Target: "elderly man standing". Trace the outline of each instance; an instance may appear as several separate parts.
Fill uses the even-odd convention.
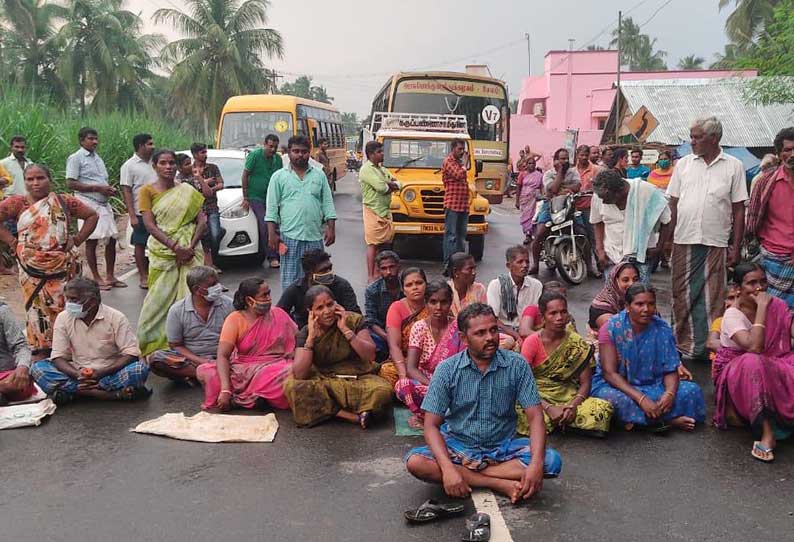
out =
[[[166,322],[166,332],[169,348],[155,351],[148,358],[151,371],[159,376],[179,381],[188,381],[196,378],[196,368],[201,364],[215,361],[223,323],[226,317],[234,311],[232,299],[223,294],[223,285],[219,283],[218,273],[212,268],[207,266],[196,266],[187,273],[186,281],[190,294],[172,305],[168,312]]]
[[[253,150],[246,155],[245,165],[242,176],[243,207],[250,207],[256,218],[258,229],[258,243],[260,255],[264,255],[268,259],[270,268],[276,268],[280,267],[278,252],[269,248],[268,243],[268,228],[265,221],[267,192],[273,174],[284,166],[282,159],[276,152],[279,144],[279,137],[271,133],[266,136],[263,146]]]
[[[784,300],[790,309],[794,307],[794,214],[791,207],[794,202],[794,126],[780,130],[774,141],[775,150],[780,160],[781,165],[763,176],[753,188],[747,215],[747,229],[749,234],[757,236],[761,245],[762,262],[769,282],[768,292]]]
[[[673,317],[676,339],[679,350],[685,359],[707,359],[706,342],[711,322],[723,311],[727,268],[738,264],[745,223],[744,203],[747,199],[747,190],[743,166],[739,160],[723,152],[719,144],[723,131],[721,122],[713,116],[696,120],[689,131],[693,153],[682,158],[678,162],[667,190],[675,229],[672,263]]]
[[[266,206],[266,220],[268,224],[268,242],[271,249],[276,251],[282,238],[286,248],[286,253],[282,255],[281,270],[281,284],[283,290],[304,275],[301,265],[302,258],[305,252],[312,249],[323,250],[323,244],[330,247],[335,241],[335,228],[336,214],[332,194],[325,174],[319,169],[309,164],[310,146],[308,138],[302,135],[295,135],[288,140],[289,165],[273,174],[268,188]],[[276,225],[280,225],[280,235],[276,229]]]
[[[65,285],[66,310],[60,313],[55,320],[51,359],[34,362],[31,373],[37,384],[59,405],[70,402],[77,396],[108,400],[132,400],[150,397],[151,391],[144,386],[149,370],[147,364],[139,359],[140,352],[135,334],[129,321],[123,313],[102,303],[98,284],[93,280],[77,276]]]
[[[394,230],[390,208],[392,192],[399,190],[399,185],[396,180],[386,168],[382,165],[384,157],[383,144],[377,141],[371,141],[366,144],[365,149],[367,160],[360,169],[359,174],[362,196],[362,206],[367,265],[368,283],[372,283],[377,279],[375,262],[378,251],[389,246],[394,239]]]
[[[92,209],[100,217],[96,227],[85,243],[86,259],[93,278],[102,290],[109,290],[114,287],[125,288],[127,284],[115,278],[116,240],[118,233],[113,210],[109,203],[109,197],[117,195],[116,189],[109,184],[109,177],[103,159],[95,152],[99,143],[98,132],[91,127],[82,127],[77,134],[81,148],[68,157],[66,168],[67,187],[74,192],[76,197]],[[100,240],[105,241],[106,280],[102,280],[99,274],[96,255],[97,245]],[[82,223],[78,220],[80,228]]]
[[[646,284],[650,284],[650,271],[654,260],[660,256],[662,248],[669,239],[670,233],[671,212],[664,196],[655,186],[638,178],[626,180],[615,170],[605,170],[598,173],[593,182],[594,193],[590,213],[590,220],[594,227],[596,255],[608,282],[611,269],[614,265],[625,260],[633,260],[640,273],[640,280]]]

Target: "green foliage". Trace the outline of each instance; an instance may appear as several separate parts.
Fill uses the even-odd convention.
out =
[[[620,40],[621,56],[621,65],[632,71],[662,71],[668,69],[664,60],[667,53],[661,50],[655,50],[657,40],[641,32],[640,26],[635,23],[629,16],[622,21],[621,30],[613,29],[610,47],[616,47]]]
[[[694,55],[689,55],[680,59],[677,68],[683,70],[698,70],[703,69],[705,58]]]
[[[232,95],[269,92],[274,90],[274,73],[263,64],[263,58],[283,57],[283,44],[281,34],[275,30],[261,27],[268,22],[269,0],[184,0],[185,12],[169,8],[157,10],[154,15],[155,23],[170,24],[185,37],[165,45],[161,53],[162,60],[173,67],[171,74],[173,84],[172,91],[185,113],[203,120],[204,133],[209,134],[216,121],[226,100]]]
[[[348,136],[353,136],[359,134],[362,126],[360,121],[359,121],[355,112],[351,113],[347,113],[343,112],[341,114],[344,133]]]
[[[28,138],[29,158],[35,162],[48,166],[53,172],[56,188],[62,192],[65,188],[65,168],[67,157],[78,149],[77,133],[82,126],[90,126],[98,131],[100,140],[98,152],[107,166],[111,182],[117,187],[120,167],[133,154],[132,138],[135,134],[143,132],[152,134],[157,147],[168,147],[178,150],[188,148],[194,139],[188,134],[176,129],[168,122],[160,118],[143,115],[118,112],[100,114],[90,112],[83,120],[75,115],[62,112],[45,99],[38,98],[19,88],[7,87],[0,90],[0,124],[3,128],[0,137],[0,157],[8,156],[10,140],[13,135],[20,134]],[[120,202],[114,202],[118,211]]]
[[[332,103],[333,98],[328,96],[325,87],[313,85],[312,76],[299,76],[293,83],[288,82],[283,84],[279,92],[283,94],[300,97],[330,104]]]
[[[735,61],[734,67],[741,68],[757,68],[761,75],[775,76],[786,75],[794,75],[794,0],[781,0],[772,12],[770,17],[757,41],[749,51]]]
[[[720,11],[732,3],[736,6],[726,22],[726,32],[733,43],[740,48],[745,49],[752,45],[772,15],[773,9],[781,0],[719,0]]]

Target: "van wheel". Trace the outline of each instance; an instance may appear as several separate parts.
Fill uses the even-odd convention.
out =
[[[475,235],[468,237],[468,244],[469,254],[474,257],[475,261],[481,261],[483,257],[484,253],[484,235]]]

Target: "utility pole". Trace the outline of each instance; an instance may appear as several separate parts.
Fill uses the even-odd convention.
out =
[[[618,35],[617,39],[618,57],[617,74],[616,95],[615,108],[616,106],[615,119],[615,143],[619,143],[619,132],[621,124],[620,103],[620,98],[621,60],[622,44],[621,40],[622,30],[622,11],[619,11],[618,24]]]
[[[525,33],[525,38],[527,42],[528,65],[528,71],[527,73],[529,77],[531,74],[531,50],[530,35],[529,33]]]

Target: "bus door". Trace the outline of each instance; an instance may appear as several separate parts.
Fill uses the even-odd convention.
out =
[[[310,152],[319,147],[318,141],[320,137],[319,131],[319,127],[318,123],[315,119],[309,118],[307,120],[309,133],[308,134],[310,140],[311,146]]]

